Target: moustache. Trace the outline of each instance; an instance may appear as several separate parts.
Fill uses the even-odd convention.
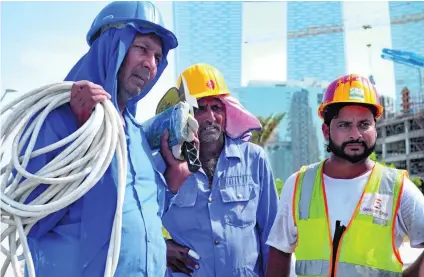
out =
[[[347,145],[352,144],[359,144],[363,146],[365,148],[367,148],[367,146],[365,142],[360,140],[352,140],[342,143],[341,147],[342,147],[343,150]]]

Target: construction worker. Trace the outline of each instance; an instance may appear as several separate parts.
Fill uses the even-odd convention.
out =
[[[292,252],[296,257],[296,275],[301,276],[361,277],[365,276],[407,276],[424,277],[424,254],[402,274],[403,266],[399,251],[405,237],[409,238],[412,247],[424,247],[424,197],[419,190],[408,178],[407,172],[386,167],[370,160],[370,155],[374,150],[377,138],[376,121],[382,114],[384,108],[379,103],[379,97],[374,87],[369,80],[358,75],[350,74],[333,81],[325,90],[322,103],[319,107],[318,114],[324,121],[322,125],[323,135],[328,142],[327,151],[331,154],[328,159],[302,168],[287,179],[281,193],[278,213],[267,242],[271,246],[267,269],[267,277],[289,276]]]
[[[199,124],[198,137],[200,146],[199,155],[201,169],[183,180],[183,184],[178,192],[171,188],[168,192],[168,208],[162,219],[164,225],[173,239],[166,241],[167,249],[168,276],[235,277],[264,276],[269,247],[265,243],[276,214],[278,200],[272,172],[264,151],[261,147],[247,141],[249,131],[262,128],[257,118],[243,108],[238,101],[230,96],[222,74],[215,68],[206,64],[196,64],[181,72],[177,82],[177,87],[165,94],[159,103],[157,114],[182,100],[187,93],[197,99],[198,107],[193,115]],[[190,255],[189,250],[195,251],[199,257]]]
[[[110,99],[121,116],[125,131],[127,143],[128,161],[127,183],[122,216],[122,235],[119,259],[114,277],[164,276],[166,271],[166,247],[161,232],[162,228],[161,219],[166,185],[151,158],[152,154],[143,131],[135,118],[137,102],[148,93],[166,68],[168,52],[178,46],[176,36],[165,28],[159,9],[150,2],[111,2],[99,12],[87,34],[87,41],[90,47],[88,51],[75,65],[66,78],[67,81],[77,81],[72,88],[70,105],[63,105],[51,112],[45,120],[38,137],[35,149],[42,148],[72,134],[90,115],[96,103]],[[114,216],[116,208],[118,170],[115,158],[105,173],[94,187],[81,198],[71,205],[40,220],[31,230],[28,236],[28,240],[35,267],[36,275],[46,277],[99,277],[104,275]],[[41,155],[31,160],[26,170],[36,172],[61,152],[57,151]],[[179,162],[168,161],[169,167],[165,175],[166,179],[172,178],[173,174],[181,175]],[[43,192],[46,188],[40,185],[26,200],[30,201]],[[167,157],[172,156],[171,150],[163,146],[162,153]]]

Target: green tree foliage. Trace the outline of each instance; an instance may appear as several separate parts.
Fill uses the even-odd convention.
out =
[[[282,179],[278,178],[275,179],[275,184],[277,191],[277,195],[280,196],[281,192],[284,182]]]
[[[262,126],[262,130],[260,131],[252,131],[252,136],[250,140],[251,142],[259,145],[263,147],[269,140],[276,129],[285,115],[285,113],[279,113],[277,114],[273,114],[265,118],[264,118],[260,116],[258,118]]]

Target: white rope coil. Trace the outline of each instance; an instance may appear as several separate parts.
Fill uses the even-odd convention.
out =
[[[7,269],[11,262],[15,276],[18,276],[18,265],[17,250],[21,245],[30,277],[36,277],[33,263],[26,238],[33,225],[39,220],[72,204],[90,190],[100,179],[106,171],[116,153],[118,165],[118,188],[117,207],[114,220],[104,276],[110,277],[114,275],[118,261],[121,241],[122,211],[126,183],[127,161],[127,152],[125,135],[119,113],[109,100],[98,104],[87,122],[71,135],[53,144],[34,151],[34,147],[40,130],[47,115],[56,108],[70,101],[72,82],[63,82],[45,86],[27,93],[0,108],[0,159],[3,163],[4,154],[7,147],[12,143],[11,156],[10,162],[0,170],[2,174],[0,198],[1,216],[1,222],[9,226],[1,232],[1,242],[8,238],[9,250],[1,244],[1,252],[7,256],[1,270],[1,277],[5,276]],[[51,161],[34,174],[29,173],[26,168],[30,159],[54,150],[68,144],[70,144]],[[28,204],[23,204],[28,195],[40,184],[47,184],[48,188],[36,198]],[[29,139],[28,145],[24,154],[20,156],[21,151]],[[15,176],[11,175],[14,168],[17,172]],[[65,122],[58,122],[54,124],[68,124]],[[35,116],[33,120],[29,126],[30,120]],[[5,112],[10,113],[6,118]]]

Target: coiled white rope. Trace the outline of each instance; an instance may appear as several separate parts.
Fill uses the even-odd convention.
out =
[[[111,162],[116,151],[118,166],[118,189],[117,206],[109,248],[104,276],[110,277],[114,275],[118,261],[121,241],[122,211],[126,183],[127,163],[126,141],[121,119],[119,113],[109,100],[98,104],[87,122],[71,135],[49,146],[33,151],[38,134],[47,115],[54,109],[70,101],[72,82],[63,82],[45,86],[27,93],[6,105],[0,108],[0,158],[2,162],[5,149],[12,141],[11,161],[0,170],[4,175],[1,182],[0,202],[1,212],[1,222],[7,224],[8,228],[1,232],[1,241],[8,237],[9,250],[1,244],[1,252],[7,256],[1,270],[1,277],[5,276],[6,271],[11,261],[15,276],[18,276],[18,265],[17,250],[21,245],[30,277],[35,277],[34,266],[26,238],[32,226],[39,220],[75,202],[92,188],[104,174]],[[30,159],[63,146],[69,143],[67,147],[51,161],[34,174],[29,173],[25,169]],[[48,188],[34,200],[27,204],[22,204],[30,193],[40,184],[49,184]],[[23,156],[19,157],[24,146],[29,139],[28,145]],[[13,167],[17,172],[15,177],[11,174]],[[2,116],[7,110],[11,114],[7,117]],[[37,116],[27,128],[31,118]],[[58,122],[54,124],[68,124],[65,122]]]

